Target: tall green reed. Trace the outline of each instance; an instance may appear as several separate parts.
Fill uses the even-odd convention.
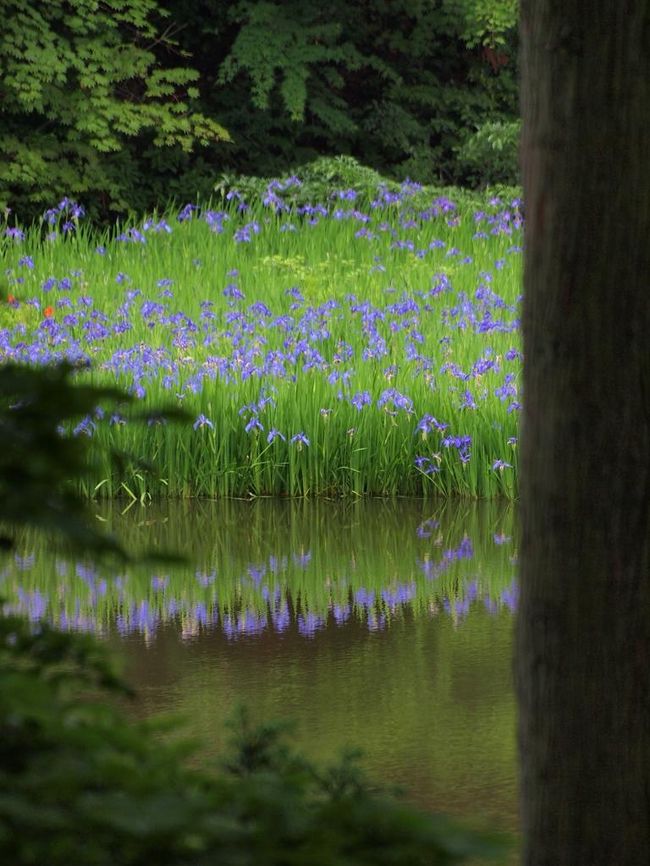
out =
[[[98,477],[86,487],[87,495],[116,496],[392,495],[510,497],[516,493],[519,359],[506,357],[520,346],[516,320],[521,278],[518,209],[501,202],[485,202],[480,214],[466,203],[454,210],[438,205],[435,214],[425,192],[354,215],[355,207],[342,200],[329,204],[329,214],[277,214],[258,202],[239,213],[237,200],[179,222],[175,213],[151,216],[143,225],[124,225],[99,235],[81,223],[76,231],[46,239],[42,228],[32,227],[21,242],[3,239],[9,286],[19,303],[0,307],[0,355],[41,362],[72,352],[92,362],[91,379],[139,389],[144,408],[175,400],[200,420],[195,429],[154,425],[137,429],[96,418],[89,429],[98,445]],[[117,476],[101,459],[102,448],[118,447],[152,461],[158,476],[137,471]],[[389,388],[408,398],[406,407],[377,403]],[[471,437],[468,461],[454,444],[442,444],[447,437]],[[447,425],[446,430],[418,430],[418,422],[428,414]],[[494,394],[510,373],[510,398]],[[367,393],[372,404],[353,403],[354,396]],[[243,409],[268,397],[264,409]],[[490,362],[484,374],[476,366],[481,358]],[[282,434],[268,442],[272,430]]]

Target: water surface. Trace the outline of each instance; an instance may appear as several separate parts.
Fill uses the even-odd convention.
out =
[[[504,505],[444,505],[400,500],[347,503],[235,502],[169,503],[161,507],[132,508],[122,516],[115,505],[99,514],[132,548],[177,549],[191,557],[191,566],[140,565],[112,572],[55,557],[34,539],[27,538],[19,555],[1,572],[1,591],[13,609],[71,628],[95,631],[125,655],[127,675],[139,692],[137,713],[178,712],[186,719],[187,731],[203,740],[205,755],[217,755],[225,742],[224,722],[243,701],[257,719],[294,719],[298,743],[311,757],[332,758],[346,745],[363,748],[365,766],[374,779],[403,786],[412,800],[431,809],[483,820],[505,829],[516,829],[514,702],[510,662],[515,591],[514,576],[516,553],[512,510]]]

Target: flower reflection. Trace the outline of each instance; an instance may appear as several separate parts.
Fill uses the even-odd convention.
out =
[[[175,626],[183,640],[190,640],[205,632],[221,632],[229,641],[259,638],[263,634],[285,635],[291,633],[311,640],[328,628],[343,628],[354,622],[373,633],[387,629],[407,616],[435,616],[443,612],[459,626],[474,611],[490,615],[516,612],[519,591],[514,580],[510,536],[502,532],[489,534],[479,553],[469,533],[457,534],[452,543],[444,543],[444,529],[435,517],[416,523],[412,558],[397,559],[385,572],[378,571],[377,560],[364,560],[354,548],[351,554],[354,567],[350,570],[350,553],[333,564],[323,550],[314,551],[297,538],[295,549],[266,551],[234,570],[226,559],[213,561],[205,557],[198,568],[171,567],[164,574],[147,572],[144,566],[130,567],[128,571],[113,576],[101,568],[83,561],[71,562],[25,550],[10,560],[3,573],[4,610],[23,614],[34,622],[46,620],[64,629],[139,637],[152,642],[164,624]],[[487,580],[480,563],[486,548],[500,561],[501,575]]]

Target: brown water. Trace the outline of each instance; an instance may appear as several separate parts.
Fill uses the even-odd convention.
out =
[[[311,758],[330,759],[348,745],[363,749],[363,764],[375,780],[402,785],[410,799],[428,808],[475,819],[501,829],[516,830],[515,708],[511,672],[515,556],[513,515],[505,506],[443,507],[403,501],[396,503],[326,504],[208,503],[102,514],[132,546],[180,547],[192,556],[192,565],[163,569],[140,566],[112,578],[80,564],[55,563],[41,550],[29,551],[3,574],[2,591],[20,609],[74,627],[94,628],[125,655],[128,677],[139,692],[137,713],[173,712],[185,717],[187,732],[202,739],[204,755],[218,755],[226,737],[224,723],[243,702],[258,720],[285,718],[295,721],[297,743]]]

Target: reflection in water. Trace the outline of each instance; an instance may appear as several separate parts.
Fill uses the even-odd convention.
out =
[[[395,502],[327,503],[282,502],[168,503],[158,508],[104,511],[100,515],[131,549],[177,549],[191,558],[191,565],[166,567],[138,565],[114,571],[51,556],[38,538],[25,536],[19,556],[0,568],[0,593],[10,609],[69,628],[93,630],[121,648],[130,678],[140,693],[137,713],[176,710],[188,719],[189,730],[206,742],[206,757],[223,748],[224,724],[238,702],[246,702],[256,717],[295,719],[300,746],[312,757],[332,757],[346,744],[363,748],[366,768],[380,781],[402,784],[412,798],[429,808],[485,819],[505,829],[516,827],[514,707],[510,668],[512,612],[516,605],[514,577],[516,549],[512,510],[495,504],[450,506],[402,500]]]
[[[513,576],[514,551],[510,510],[488,508],[459,511],[445,507],[438,516],[422,515],[422,504],[400,505],[397,513],[383,502],[350,505],[245,503],[217,503],[169,504],[162,510],[111,517],[113,525],[132,549],[179,549],[189,554],[193,566],[153,570],[142,566],[114,572],[85,563],[55,559],[34,539],[24,539],[25,548],[0,574],[8,609],[37,620],[44,618],[65,629],[88,629],[104,634],[114,630],[123,635],[139,633],[150,639],[164,623],[180,622],[182,635],[189,639],[204,630],[220,630],[231,639],[258,635],[267,630],[281,633],[294,626],[303,637],[312,637],[331,620],[340,626],[355,618],[371,630],[385,629],[409,609],[418,616],[432,616],[444,611],[458,624],[475,604],[492,613],[517,605]]]

